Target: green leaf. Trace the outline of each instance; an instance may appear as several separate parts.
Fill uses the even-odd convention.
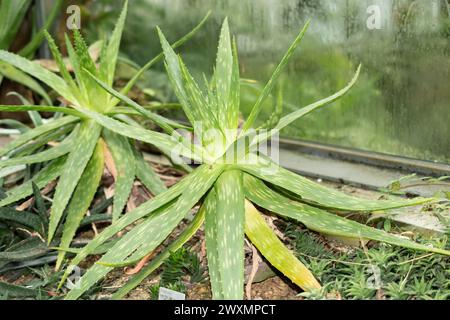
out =
[[[62,285],[72,271],[74,267],[90,254],[99,246],[125,228],[129,225],[166,205],[178,197],[183,193],[185,189],[190,187],[191,183],[199,177],[208,173],[208,166],[201,166],[191,174],[163,193],[160,194],[149,200],[134,210],[123,216],[112,225],[104,229],[103,232],[89,242],[78,254],[71,262],[71,264],[67,269],[62,278],[59,287]]]
[[[20,55],[26,57],[32,56],[41,44],[44,38],[44,34],[45,30],[49,30],[55,20],[59,14],[64,0],[56,0],[52,5],[51,11],[46,15],[46,20],[42,27],[33,35],[31,41],[17,53]]]
[[[245,209],[245,233],[250,240],[269,262],[297,285],[306,291],[309,291],[322,288],[321,286],[314,276],[279,239],[274,232],[267,224],[264,218],[250,202],[246,201]]]
[[[60,119],[53,120],[43,125],[28,131],[21,135],[11,142],[9,143],[0,150],[0,157],[6,155],[11,151],[38,137],[49,132],[74,122],[78,120],[78,118],[70,116],[59,118]]]
[[[75,130],[74,133],[65,140],[56,146],[41,152],[27,156],[8,159],[0,162],[0,169],[2,168],[19,165],[26,164],[28,165],[31,164],[49,161],[62,156],[70,152],[72,148],[73,139],[76,135],[77,130]]]
[[[301,117],[312,112],[313,111],[330,103],[335,101],[347,93],[353,86],[356,82],[360,73],[361,65],[359,65],[355,74],[352,79],[347,86],[332,95],[328,97],[313,103],[309,105],[287,115],[281,118],[280,120],[273,130],[267,131],[257,137],[257,142],[261,142],[268,139],[271,136]]]
[[[132,189],[136,173],[136,165],[132,148],[128,139],[122,136],[108,130],[103,130],[103,135],[105,139],[106,143],[112,154],[117,173],[115,184],[112,218],[114,223],[119,218],[127,202]]]
[[[29,111],[27,112],[32,122],[35,127],[40,126],[43,124],[42,118],[38,111]],[[9,95],[13,95],[19,98],[21,101],[23,105],[29,105],[31,104],[29,100],[27,99],[22,95],[14,91],[12,91],[7,94]]]
[[[157,195],[167,190],[166,186],[164,184],[158,176],[153,169],[145,160],[140,152],[134,149],[134,160],[136,168],[136,175],[139,180],[145,185],[145,187],[155,195]]]
[[[63,79],[39,65],[38,63],[30,61],[20,56],[6,51],[0,50],[0,60],[8,63],[43,82],[53,89],[59,94],[69,101],[76,101],[70,90],[69,86],[63,81]]]
[[[217,213],[217,198],[215,190],[213,188],[208,194],[200,210],[205,210],[205,237],[209,276],[213,300],[224,300],[222,279],[220,271],[219,258],[218,234]]]
[[[125,124],[116,120],[93,111],[80,109],[80,112],[82,112],[95,121],[108,129],[121,135],[127,137],[137,140],[146,142],[155,146],[160,149],[169,150],[175,150],[179,151],[178,154],[200,161],[201,157],[194,154],[187,148],[181,144],[174,138],[165,134],[153,131],[147,130],[137,126],[133,126]],[[192,144],[193,151],[195,151],[195,146]]]
[[[242,186],[242,172],[235,170],[230,170],[221,174],[215,185],[216,196],[217,200],[216,205],[216,211],[209,213],[216,214],[217,230],[217,244],[219,272],[221,279],[223,294],[223,298],[229,300],[238,300],[243,299],[244,277],[244,223],[245,219],[244,208],[244,192]]]
[[[33,231],[39,232],[42,236],[43,233],[42,226],[42,221],[40,217],[30,212],[24,211],[18,211],[14,209],[7,207],[0,207],[0,220],[5,221],[12,222],[31,229]]]
[[[171,253],[175,252],[181,248],[188,240],[192,238],[203,223],[205,216],[205,210],[201,208],[196,215],[193,220],[184,231],[159,254],[154,258],[142,269],[135,275],[123,286],[116,292],[111,296],[112,300],[122,299],[125,295],[137,286],[146,278],[159,267],[163,264],[164,261],[170,257]]]
[[[372,211],[383,210],[407,206],[418,205],[432,201],[433,199],[424,198],[408,199],[384,200],[376,200],[360,199],[321,185],[299,175],[289,171],[273,163],[267,165],[261,164],[244,165],[238,166],[243,170],[263,180],[280,187],[301,197],[303,201],[330,208],[339,210],[352,211]]]
[[[9,298],[14,297],[14,298],[35,297],[38,295],[38,291],[34,289],[27,288],[3,282],[0,282],[0,291],[2,295],[6,295]],[[7,2],[9,1],[4,1]]]
[[[31,0],[18,0],[14,1],[0,1],[0,18],[2,22],[0,26],[0,49],[8,49],[16,36],[19,29],[22,23],[24,17],[31,3]]]
[[[243,127],[243,133],[250,129],[253,125],[262,108],[263,104],[265,100],[269,95],[273,88],[278,78],[297,47],[300,43],[310,23],[310,20],[308,20],[300,32],[283,57],[278,65],[261,93],[252,109],[250,114],[247,119]]]
[[[42,240],[37,237],[31,237],[24,240],[9,248],[6,251],[0,252],[0,261],[15,262],[24,261],[32,259],[39,257],[43,255],[49,251],[49,249]]]
[[[311,206],[294,201],[274,192],[259,180],[246,175],[244,180],[246,196],[253,202],[262,207],[278,214],[298,221],[302,223],[311,230],[336,236],[340,236],[361,239],[369,239],[387,243],[411,249],[450,255],[450,251],[419,244],[406,238],[391,234],[384,231],[363,225],[355,221],[350,220]]]
[[[150,68],[164,56],[162,52],[153,58],[144,65],[132,78],[121,91],[121,94],[126,95],[141,76]],[[198,25],[194,27],[191,31],[175,42],[171,45],[173,49],[177,48],[193,37],[198,30],[202,27],[208,18],[211,13],[209,10],[208,12]],[[116,99],[113,104],[116,105],[120,100]]]
[[[46,236],[48,229],[48,219],[47,208],[44,202],[44,200],[37,185],[33,182],[32,181],[33,197],[34,195],[35,206],[39,216],[41,220],[42,228],[41,226],[42,233],[40,234],[44,237]]]
[[[67,209],[67,213],[60,244],[60,247],[64,249],[69,247],[72,240],[95,195],[99,185],[103,171],[104,164],[103,143],[101,139],[97,144],[93,153],[84,171],[81,176],[77,186],[70,201],[70,203]],[[65,251],[59,251],[55,269],[58,271],[65,256]]]
[[[50,215],[49,231],[48,236],[48,243],[51,241],[65,209],[80,178],[88,162],[92,155],[100,134],[101,128],[99,125],[92,121],[86,121],[81,123],[78,133],[77,140],[75,140],[71,153],[69,155],[56,188]]]
[[[70,115],[81,118],[85,117],[82,113],[77,110],[72,108],[60,107],[51,106],[33,105],[0,105],[0,111],[7,112],[31,111],[35,111],[50,112],[58,113],[59,112],[65,114]]]
[[[32,183],[34,183],[40,188],[44,187],[57,178],[58,178],[62,171],[67,157],[63,157],[54,161],[47,166],[43,169],[31,179],[24,183],[12,189],[7,191],[7,197],[0,201],[0,207],[6,206],[24,198],[32,194],[33,192]]]
[[[239,73],[236,50],[232,50],[232,43],[230,37],[228,22],[227,17],[223,23],[220,36],[217,56],[216,60],[215,77],[215,82],[217,98],[217,111],[220,125],[225,129],[236,129],[238,125],[239,103]]]
[[[191,181],[189,188],[185,189],[179,198],[174,204],[155,213],[122,237],[99,261],[109,264],[114,264],[122,262],[131,254],[129,260],[134,261],[145,256],[154,250],[171,232],[213,184],[223,169],[220,165],[212,168],[205,168],[198,174],[198,178]],[[112,268],[97,264],[86,272],[86,273],[80,280],[80,286],[71,290],[68,294],[65,299],[76,299],[109,272]],[[125,217],[133,213],[129,212]]]
[[[24,72],[13,66],[5,62],[0,61],[0,74],[4,75],[7,78],[11,80],[21,84],[27,87],[38,94],[43,97],[46,103],[51,104],[51,100],[46,92],[38,82],[29,76]]]
[[[103,74],[107,77],[102,79],[110,86],[112,86],[114,78],[115,71],[120,44],[126,16],[127,12],[128,0],[126,0],[124,4],[118,20],[116,24],[115,28],[109,40],[105,55],[100,62],[100,74]]]

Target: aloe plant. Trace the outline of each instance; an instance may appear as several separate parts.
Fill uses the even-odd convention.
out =
[[[66,45],[68,50],[69,62],[75,76],[73,78],[52,37],[45,33],[51,50],[59,70],[60,76],[47,70],[35,62],[5,51],[0,51],[0,60],[5,62],[39,79],[59,94],[68,106],[37,106],[33,105],[11,106],[0,105],[0,111],[45,111],[65,114],[64,116],[27,131],[0,150],[0,157],[8,157],[0,162],[0,168],[52,161],[30,180],[8,191],[6,198],[0,201],[0,207],[8,205],[32,194],[32,182],[41,189],[54,179],[59,178],[56,188],[51,209],[47,237],[48,244],[50,244],[60,223],[64,220],[64,225],[60,247],[68,248],[83,217],[88,210],[98,188],[104,167],[106,152],[111,152],[116,173],[115,178],[115,192],[112,215],[113,222],[118,220],[126,204],[136,177],[155,195],[165,191],[166,187],[136,149],[132,141],[125,136],[114,132],[90,118],[84,111],[94,111],[109,118],[120,117],[121,121],[132,121],[127,115],[140,115],[141,111],[169,133],[173,131],[172,126],[180,127],[177,123],[143,109],[137,111],[131,108],[118,106],[120,101],[97,85],[89,75],[91,73],[97,76],[109,86],[113,85],[116,63],[127,10],[127,1],[125,4],[109,41],[103,43],[100,55],[98,68],[88,53],[88,49],[79,31],[74,31],[74,47],[66,34]],[[38,153],[23,152],[23,148],[40,140],[41,145],[55,138],[54,133],[60,132],[61,142]],[[162,53],[145,65],[129,82],[122,91],[124,95],[130,90],[141,74],[162,57]],[[207,16],[194,29],[173,45],[179,46],[193,36],[206,20]],[[59,268],[66,253],[61,251],[55,268]],[[157,138],[160,133],[152,132]]]
[[[253,152],[252,146],[265,140],[297,119],[339,98],[348,92],[355,83],[360,71],[360,66],[348,85],[334,94],[282,117],[272,131],[256,131],[252,129],[263,102],[267,98],[277,79],[303,37],[309,24],[305,25],[283,57],[256,102],[242,129],[238,128],[240,82],[237,52],[235,42],[231,40],[228,24],[226,19],[222,26],[214,75],[203,88],[193,80],[181,57],[177,56],[159,29],[159,34],[165,57],[165,66],[175,92],[190,122],[196,127],[200,121],[205,129],[197,135],[198,141],[197,145],[174,144],[173,136],[160,135],[158,140],[154,139],[153,134],[143,129],[122,123],[91,110],[86,111],[96,122],[119,134],[150,143],[160,148],[177,147],[179,154],[202,164],[177,184],[119,219],[96,237],[77,254],[66,271],[61,284],[78,264],[103,243],[131,224],[135,224],[134,228],[124,234],[80,280],[77,286],[67,294],[66,299],[76,299],[114,268],[137,263],[152,253],[180,223],[197,203],[202,202],[199,211],[182,233],[114,294],[112,298],[121,298],[159,267],[172,251],[179,249],[204,224],[209,274],[214,299],[242,299],[244,280],[244,235],[248,238],[268,261],[301,288],[307,291],[318,289],[320,285],[314,276],[282,243],[268,224],[257,206],[287,219],[295,220],[315,231],[337,236],[380,241],[399,246],[448,255],[449,251],[424,245],[396,235],[358,223],[335,214],[337,212],[368,212],[426,203],[433,200],[428,198],[379,200],[359,199],[316,183],[282,168],[268,158]],[[230,158],[225,155],[247,138],[244,152]],[[118,97],[126,98],[98,78],[91,75],[105,90]],[[207,134],[209,129],[215,131],[215,135]]]

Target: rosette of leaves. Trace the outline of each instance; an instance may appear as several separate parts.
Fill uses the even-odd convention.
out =
[[[83,276],[75,287],[67,294],[66,299],[76,299],[114,268],[138,263],[152,254],[182,221],[197,203],[201,203],[200,209],[188,226],[166,247],[114,294],[112,298],[121,298],[161,265],[170,253],[180,248],[204,224],[209,276],[214,299],[242,299],[244,283],[244,239],[245,235],[268,261],[301,288],[307,291],[318,289],[320,285],[314,276],[283,244],[266,221],[258,207],[287,219],[297,221],[312,230],[335,236],[381,241],[394,245],[447,255],[450,251],[417,243],[406,238],[364,225],[336,214],[340,212],[368,212],[426,203],[434,199],[411,199],[367,200],[354,197],[313,182],[280,167],[269,158],[255,152],[253,147],[301,117],[334,101],[349,91],[356,81],[360,71],[359,67],[349,84],[334,94],[280,118],[273,130],[265,131],[252,129],[264,101],[269,95],[277,79],[304,35],[309,23],[305,25],[283,57],[256,102],[242,129],[238,130],[239,99],[240,83],[237,50],[230,36],[228,24],[225,19],[221,31],[215,69],[211,80],[201,87],[193,78],[180,57],[176,55],[161,32],[159,34],[165,57],[165,66],[175,92],[188,118],[194,127],[201,123],[204,130],[197,132],[198,143],[189,147],[182,143],[175,146],[180,155],[201,163],[197,168],[172,187],[121,218],[104,230],[77,254],[66,271],[61,284],[77,265],[103,243],[134,223],[133,228],[122,236]],[[93,111],[88,111],[93,119],[116,133],[161,146],[163,141],[155,141],[149,132],[124,124]],[[100,79],[95,79],[101,86],[116,96],[128,101]],[[244,153],[236,152],[232,158],[227,155],[240,145],[244,145]],[[164,137],[168,144],[171,137]]]
[[[19,136],[0,150],[0,168],[51,162],[26,182],[8,191],[6,197],[0,201],[0,207],[9,205],[32,194],[32,182],[39,188],[43,188],[52,181],[58,178],[50,213],[48,231],[45,237],[50,245],[60,224],[64,220],[60,248],[68,248],[80,223],[90,206],[100,182],[107,152],[111,154],[116,172],[115,181],[115,191],[112,214],[112,221],[118,220],[125,206],[136,177],[154,194],[158,194],[166,189],[164,185],[134,146],[132,141],[125,136],[116,133],[90,118],[87,111],[91,110],[111,119],[120,117],[121,121],[133,121],[128,115],[139,115],[143,113],[167,132],[173,132],[172,126],[179,127],[177,123],[162,117],[143,108],[137,111],[131,108],[118,106],[119,100],[98,86],[88,74],[93,74],[110,86],[113,84],[121,37],[127,10],[126,1],[113,32],[108,42],[103,42],[97,66],[89,55],[88,49],[79,31],[74,29],[74,47],[66,34],[66,44],[68,52],[68,63],[64,60],[53,39],[46,33],[47,40],[59,70],[60,76],[27,59],[5,51],[0,51],[0,60],[6,62],[45,83],[66,101],[66,107],[33,105],[10,106],[0,105],[0,111],[43,111],[63,114],[63,116],[30,130]],[[128,92],[142,73],[162,57],[162,53],[147,63],[129,82],[122,90],[124,94]],[[202,26],[206,18],[190,32],[173,45],[178,46],[190,38]],[[55,140],[61,141],[41,152],[33,153],[35,149]],[[66,253],[61,251],[55,268],[59,268]],[[162,133],[151,132],[157,140]],[[73,70],[74,78],[69,70]]]

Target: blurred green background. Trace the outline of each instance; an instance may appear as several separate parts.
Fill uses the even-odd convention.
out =
[[[450,163],[450,3],[446,0],[338,0],[334,1],[322,0],[131,0],[121,52],[140,65],[161,51],[154,26],[159,25],[170,41],[177,39],[197,24],[209,9],[213,14],[204,28],[179,51],[195,76],[210,75],[214,64],[220,25],[224,17],[228,16],[232,30],[237,40],[242,77],[258,81],[253,85],[242,85],[242,111],[248,112],[260,89],[289,45],[308,18],[312,19],[311,25],[299,49],[289,64],[281,79],[284,105],[283,113],[290,112],[311,102],[325,97],[345,86],[359,63],[363,64],[362,74],[353,90],[341,100],[298,121],[281,134],[287,138],[310,140],[432,161]],[[92,42],[112,29],[121,6],[121,1],[89,0],[84,9],[87,19],[82,21],[82,28]],[[163,100],[174,101],[161,62],[146,76],[145,85],[154,89]],[[370,5],[378,5],[382,28],[370,30],[367,26],[367,20],[373,13],[367,11]],[[275,99],[269,99],[260,118],[263,122],[273,111]]]

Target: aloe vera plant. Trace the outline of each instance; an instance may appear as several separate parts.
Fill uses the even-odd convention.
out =
[[[222,26],[214,74],[211,80],[203,88],[193,80],[181,57],[177,56],[159,29],[159,34],[165,57],[165,66],[175,92],[190,122],[196,127],[201,122],[204,130],[197,134],[198,144],[188,145],[184,142],[173,146],[173,138],[162,134],[157,141],[149,132],[117,121],[94,111],[89,111],[89,115],[98,123],[117,133],[153,144],[161,148],[171,146],[178,147],[177,153],[202,164],[172,187],[119,219],[96,237],[77,254],[66,271],[61,284],[78,264],[99,246],[131,224],[136,224],[133,229],[124,234],[80,280],[77,286],[68,293],[65,299],[76,299],[114,268],[134,264],[149,256],[187,215],[197,203],[202,202],[199,211],[178,237],[165,248],[113,295],[116,299],[124,296],[161,265],[170,253],[178,249],[204,224],[209,274],[214,299],[242,299],[244,280],[244,236],[248,238],[268,261],[301,288],[308,291],[320,288],[320,284],[309,270],[285,247],[266,221],[259,207],[285,218],[298,221],[310,229],[318,232],[345,237],[381,241],[394,245],[447,255],[449,251],[424,245],[396,235],[358,223],[335,214],[337,212],[367,212],[421,204],[434,200],[422,198],[413,199],[369,200],[357,198],[320,185],[280,167],[270,159],[253,151],[252,146],[265,140],[299,118],[334,101],[349,91],[356,81],[360,71],[360,66],[348,85],[334,94],[282,117],[271,131],[253,131],[254,122],[277,79],[303,37],[309,24],[305,25],[281,60],[256,102],[242,129],[238,128],[240,82],[237,52],[235,42],[231,40],[228,24],[226,19]],[[91,75],[101,86],[117,97],[126,99],[100,79]],[[243,140],[244,152],[228,156]]]
[[[74,31],[74,47],[66,34],[66,45],[68,50],[69,62],[75,76],[73,78],[53,39],[46,33],[47,40],[59,70],[59,76],[36,63],[14,54],[0,50],[0,60],[13,66],[39,79],[50,87],[64,99],[67,106],[40,106],[33,105],[11,106],[1,105],[0,111],[45,111],[65,114],[64,116],[27,131],[0,150],[0,157],[6,157],[0,163],[0,168],[51,162],[30,180],[8,191],[6,197],[0,201],[0,207],[9,205],[32,194],[32,182],[41,189],[54,179],[59,178],[56,188],[50,213],[47,237],[48,245],[52,242],[59,225],[64,220],[60,248],[68,248],[82,219],[89,208],[100,182],[107,153],[112,155],[115,172],[115,192],[113,204],[112,221],[118,220],[126,204],[136,177],[155,195],[165,191],[166,187],[136,149],[132,141],[125,136],[114,132],[90,118],[88,111],[94,111],[110,119],[121,116],[121,121],[132,121],[127,115],[139,115],[141,111],[169,133],[173,131],[172,126],[180,127],[177,123],[162,117],[142,108],[137,111],[131,108],[118,106],[120,101],[97,85],[89,75],[91,73],[97,76],[109,86],[113,85],[116,63],[127,10],[127,1],[125,4],[109,41],[103,43],[100,55],[98,68],[88,53],[88,49],[79,31]],[[121,92],[126,95],[141,74],[162,57],[162,53],[145,65],[129,82]],[[38,153],[31,152],[36,148],[26,148],[38,141],[41,146],[54,139],[55,135],[61,141]],[[180,45],[192,37],[205,21],[207,16],[194,29],[173,45]],[[63,261],[66,252],[60,251],[56,266],[57,270]],[[157,139],[161,133],[148,131]]]

